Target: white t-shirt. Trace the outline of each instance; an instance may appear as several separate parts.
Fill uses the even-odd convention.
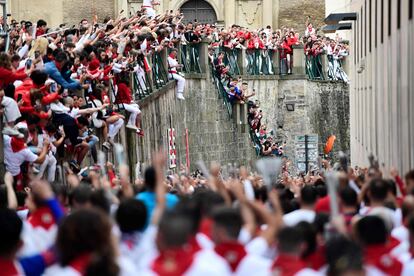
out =
[[[294,226],[300,222],[305,221],[310,223],[314,223],[313,222],[315,218],[315,211],[311,210],[303,209],[300,209],[293,211],[283,216],[283,220],[286,226]]]
[[[242,276],[263,275],[264,276],[273,274],[271,272],[271,267],[272,261],[256,255],[252,254],[247,254],[242,260],[239,264],[236,270],[237,271],[234,271],[233,275]]]
[[[411,260],[404,265],[403,269],[402,276],[410,276],[414,275],[414,261],[413,259]]]
[[[169,56],[168,58],[169,72],[176,73],[177,73],[177,67],[175,67],[179,65],[179,64],[176,59],[172,58]]]
[[[146,7],[152,7],[152,0],[143,0],[143,5],[141,6]]]
[[[391,233],[391,236],[399,240],[400,242],[409,241],[409,232],[407,228],[403,225],[400,226],[395,228],[394,228]]]
[[[30,149],[26,148],[22,150],[17,152],[13,152],[11,145],[11,139],[8,135],[3,135],[4,147],[4,161],[6,166],[6,170],[12,174],[13,176],[17,176],[20,172],[20,166],[26,161],[32,163],[37,160],[38,156],[30,151]]]

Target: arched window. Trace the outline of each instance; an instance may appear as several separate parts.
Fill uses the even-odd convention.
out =
[[[207,2],[203,0],[189,0],[182,5],[180,9],[181,11],[184,15],[184,20],[182,20],[186,23],[188,22],[197,20],[197,22],[202,23],[210,23],[208,24],[216,23],[217,19],[217,18],[216,14],[212,6]]]

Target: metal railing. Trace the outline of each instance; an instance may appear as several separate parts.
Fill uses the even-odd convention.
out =
[[[238,57],[241,53],[241,50],[239,49],[232,49],[221,47],[220,51],[224,52],[224,57],[223,62],[229,69],[229,73],[232,75],[241,75],[241,72],[238,63]]]
[[[336,58],[332,55],[327,55],[328,65],[327,75],[329,79],[329,80],[336,81],[343,81],[347,83],[349,82],[348,76],[347,75],[343,68],[343,61],[337,57]]]
[[[257,156],[260,156],[261,154],[262,146],[259,139],[256,134],[254,130],[249,126],[250,128],[249,135],[250,133],[250,138],[251,140],[254,145],[255,151]]]
[[[315,55],[317,56],[309,55],[305,55],[306,60],[305,65],[305,71],[307,76],[312,80],[325,80],[324,71],[322,60],[322,55]]]
[[[270,50],[252,49],[248,49],[247,51],[246,49],[247,67],[247,71],[248,75],[272,75],[274,74],[273,65],[272,59],[270,57],[269,52]]]
[[[223,103],[231,119],[233,111],[232,104],[231,102],[230,102],[226,88],[220,76],[217,75],[212,64],[210,64],[211,74],[214,84],[218,93],[219,98],[221,98],[223,99]]]
[[[135,99],[136,100],[140,100],[150,95],[153,91],[153,89],[151,85],[151,80],[150,73],[146,72],[144,64],[139,64],[139,66],[138,71],[132,73],[132,82],[131,84],[133,88]]]
[[[200,45],[198,44],[186,45],[180,44],[180,61],[183,65],[183,69],[182,69],[184,73],[202,73],[202,68],[201,70],[199,55],[200,49]]]
[[[156,89],[160,89],[168,83],[168,73],[164,64],[164,62],[161,56],[160,52],[154,52],[152,55],[152,73],[153,85]]]

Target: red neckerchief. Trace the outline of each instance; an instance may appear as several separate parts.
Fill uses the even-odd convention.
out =
[[[193,253],[195,253],[201,250],[201,247],[198,242],[196,238],[196,235],[195,235],[191,237],[189,241],[189,244]]]
[[[180,276],[184,274],[189,268],[192,264],[194,259],[194,255],[192,250],[181,248],[177,248],[179,249],[166,250],[160,253],[158,257],[154,261],[152,265],[152,270],[159,275],[168,276]]]
[[[52,214],[52,213],[48,207],[40,207],[34,212],[29,216],[28,221],[34,228],[39,227],[49,230],[54,224],[55,226],[55,220]]]
[[[11,147],[13,152],[15,153],[20,151],[26,148],[25,141],[23,138],[12,137],[11,140]]]
[[[238,266],[243,259],[247,254],[245,249],[244,246],[237,242],[227,242],[216,245],[214,249],[216,253],[223,257],[228,263],[230,266],[233,272],[235,272],[236,271]]]
[[[5,276],[16,276],[21,274],[14,261],[15,260],[12,260],[0,258],[0,262],[1,274]]]
[[[82,254],[78,257],[70,262],[69,265],[71,267],[82,275],[84,275],[89,264],[91,259],[91,254],[87,253],[83,254]]]
[[[401,244],[401,242],[399,240],[392,236],[389,236],[388,243],[387,242],[387,247],[389,250],[389,252],[393,250],[395,248]]]
[[[316,249],[316,251],[311,254],[312,255],[307,256],[304,260],[310,267],[316,270],[318,270],[323,267],[326,263],[325,252],[325,248],[324,246],[320,246],[320,247]]]
[[[277,270],[280,272],[279,276],[293,276],[298,272],[303,269],[306,268],[306,264],[298,257],[289,255],[281,254],[276,258],[272,266],[272,271]]]
[[[211,239],[211,233],[212,225],[213,221],[209,218],[205,218],[203,219],[202,220],[200,224],[199,231],[201,233],[202,233]]]
[[[366,264],[372,265],[388,275],[394,276],[395,275],[401,275],[402,269],[403,268],[402,263],[395,258],[389,254],[389,247],[386,245],[370,245],[365,248],[365,256],[364,254]]]

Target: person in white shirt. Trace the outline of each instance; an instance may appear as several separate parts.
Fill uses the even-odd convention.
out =
[[[57,160],[54,155],[50,144],[50,149],[45,158],[44,162],[40,165],[39,170],[37,177],[42,178],[47,170],[47,179],[49,183],[55,182],[55,176],[56,170]],[[49,139],[46,133],[34,127],[30,132],[32,140],[30,142],[30,149],[37,155],[42,149],[44,139]]]
[[[316,271],[307,267],[307,264],[301,259],[301,255],[305,247],[304,237],[302,232],[296,227],[287,227],[280,229],[277,235],[277,242],[278,254],[272,265],[272,275],[286,275],[305,276],[309,276],[318,275],[320,274]]]
[[[288,226],[294,226],[300,222],[305,221],[311,223],[314,221],[315,215],[314,207],[317,199],[317,195],[315,189],[311,186],[306,186],[302,188],[300,195],[300,204],[301,208],[299,209],[284,215],[283,218],[284,224]]]
[[[149,267],[151,271],[150,271],[149,275],[181,275],[191,276],[208,275],[232,275],[227,271],[222,269],[222,266],[217,266],[212,255],[208,256],[206,253],[203,257],[198,257],[192,246],[188,244],[191,234],[191,222],[189,218],[184,215],[177,212],[167,211],[163,215],[159,225],[157,234],[155,239],[157,247],[159,253],[157,255],[150,263]]]
[[[232,275],[246,276],[255,275],[271,275],[270,267],[271,261],[254,254],[250,254],[241,243],[237,242],[243,222],[240,212],[233,208],[223,207],[216,210],[213,215],[213,221],[212,234],[215,245],[214,251],[226,260],[229,266]]]
[[[181,100],[185,100],[184,96],[183,96],[185,84],[186,81],[184,77],[179,74],[178,73],[178,69],[183,67],[183,65],[178,63],[177,58],[177,49],[172,49],[168,58],[168,67],[169,67],[168,71],[170,78],[175,79],[177,82],[177,99]]]
[[[22,163],[26,161],[30,163],[35,163],[39,164],[43,163],[48,152],[49,146],[49,142],[46,138],[43,142],[43,146],[41,151],[38,156],[35,154],[26,146],[26,138],[12,137],[3,134],[4,151],[6,170],[12,174],[12,176],[16,176],[20,174],[21,170],[20,167]],[[16,124],[16,129],[27,129],[27,125],[23,123]]]
[[[145,11],[147,16],[151,19],[153,19],[156,15],[156,13],[153,6],[158,5],[161,4],[157,1],[153,0],[143,0],[143,4],[142,7]]]

